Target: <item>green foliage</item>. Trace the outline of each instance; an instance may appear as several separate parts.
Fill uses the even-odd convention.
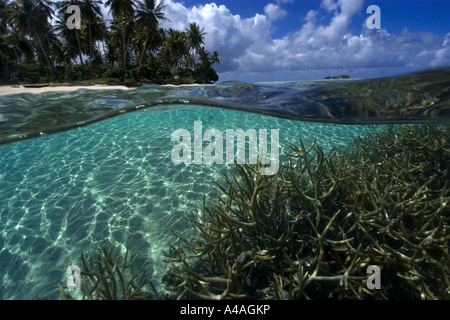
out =
[[[112,78],[122,82],[127,80],[147,82],[165,83],[174,81],[178,83],[194,83],[198,77],[198,82],[213,82],[218,80],[217,74],[207,68],[193,72],[195,64],[200,61],[204,64],[204,30],[194,22],[185,31],[167,30],[159,28],[159,22],[168,20],[165,16],[163,2],[147,1],[116,1],[110,0],[105,3],[112,13],[113,19],[107,24],[99,7],[100,1],[83,1],[79,3],[82,17],[81,29],[67,29],[66,22],[69,16],[65,9],[74,2],[69,0],[54,2],[33,0],[1,2],[0,56],[2,81],[9,81],[10,75],[27,83],[65,81],[97,80],[103,77]],[[37,75],[23,67],[24,63],[21,57],[31,60],[35,59],[39,67]],[[210,66],[218,62],[216,54],[211,61]],[[175,69],[184,69],[181,73]]]
[[[219,77],[214,69],[208,64],[201,63],[196,65],[196,68],[194,74],[197,83],[211,83],[215,82],[219,80]]]
[[[80,65],[74,65],[66,67],[65,78],[66,81],[76,81],[83,80],[84,78],[83,71],[83,67]]]
[[[323,79],[328,80],[334,79],[332,80],[343,79],[350,79],[350,76],[348,75],[341,75],[339,76],[327,76]]]
[[[21,76],[25,79],[24,80],[25,82],[30,83],[36,83],[39,81],[40,77],[38,71],[38,67],[36,63],[32,61],[27,61],[22,64]]]
[[[2,52],[0,52],[0,83],[3,82],[8,82],[12,81],[13,82],[17,80],[16,76],[18,69],[18,62],[11,57]]]
[[[104,72],[103,76],[109,78],[117,78],[115,79],[121,78],[123,74],[123,69],[121,68],[117,68],[117,67],[115,68],[110,68],[108,69]]]

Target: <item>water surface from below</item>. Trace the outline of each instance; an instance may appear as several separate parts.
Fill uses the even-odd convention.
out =
[[[102,237],[109,241],[115,240],[122,249],[126,247],[136,249],[142,259],[149,259],[150,263],[147,272],[159,290],[162,277],[167,269],[167,264],[162,261],[163,253],[174,238],[169,229],[186,232],[191,230],[187,214],[200,210],[203,196],[209,201],[214,201],[218,193],[213,181],[221,181],[221,174],[230,173],[230,165],[174,165],[171,159],[171,152],[176,143],[171,141],[171,134],[177,129],[183,128],[193,132],[194,121],[202,121],[204,130],[214,128],[224,132],[228,129],[280,129],[281,155],[288,143],[298,143],[300,139],[310,145],[315,137],[326,150],[335,145],[344,148],[351,145],[353,136],[363,136],[375,128],[367,126],[353,126],[298,122],[255,114],[217,109],[195,109],[195,106],[179,105],[165,112],[154,112],[147,110],[127,114],[77,129],[25,141],[0,146],[0,248],[0,299],[59,299],[57,284],[65,285],[67,277],[66,270],[70,263],[78,263],[81,251],[88,256],[98,252]]]

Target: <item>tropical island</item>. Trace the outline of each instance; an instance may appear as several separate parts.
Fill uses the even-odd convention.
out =
[[[340,75],[338,76],[327,76],[323,79],[328,80],[333,80],[346,79],[350,79],[350,76],[348,75]]]
[[[106,19],[101,10],[102,0],[67,0],[63,1],[33,0],[0,0],[0,84],[43,84],[47,83],[114,84],[139,85],[144,83],[167,84],[208,84],[216,82],[219,78],[213,66],[220,63],[219,52],[207,52],[204,41],[206,33],[203,28],[196,23],[191,23],[186,30],[164,29],[159,25],[164,21],[169,21],[164,12],[165,6],[163,0],[108,0],[103,3],[112,15],[112,20]],[[73,16],[70,6],[78,6],[81,18],[78,27],[69,28],[68,22]]]

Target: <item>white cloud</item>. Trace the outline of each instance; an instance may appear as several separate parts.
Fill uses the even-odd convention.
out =
[[[269,3],[264,7],[264,11],[268,18],[270,20],[274,21],[286,16],[287,15],[287,11],[283,9],[279,6],[275,4],[271,3]]]
[[[329,12],[336,10],[338,7],[338,3],[334,0],[323,0],[320,6],[325,9]]]
[[[256,13],[254,17],[246,18],[232,14],[225,5],[218,6],[214,3],[187,8],[173,0],[166,0],[166,16],[172,21],[162,26],[183,30],[187,28],[190,22],[197,22],[207,33],[205,40],[208,51],[217,50],[222,58],[221,64],[217,69],[221,76],[221,80],[277,80],[274,76],[300,79],[306,75],[323,77],[330,70],[352,70],[352,76],[361,74],[378,76],[380,70],[400,70],[405,73],[408,69],[418,68],[422,69],[450,64],[450,33],[444,38],[427,32],[411,33],[406,29],[399,35],[393,35],[384,30],[369,30],[362,26],[360,34],[353,34],[348,27],[356,14],[364,11],[364,0],[323,0],[319,8],[308,12],[298,30],[287,35],[280,39],[272,39],[271,31],[278,20],[286,16],[286,11],[279,6],[293,0],[278,0],[265,6],[263,15]],[[323,12],[318,9],[324,9],[331,17],[328,22],[322,18]]]
[[[436,67],[449,66],[450,64],[450,33],[446,33],[443,43],[442,48],[437,50],[434,58],[431,62],[431,66]]]
[[[293,0],[276,0],[276,2],[278,5],[288,3],[292,3],[295,1]]]
[[[256,14],[253,18],[242,19],[239,15],[234,15],[223,5],[218,6],[214,3],[187,8],[179,3],[175,3],[171,0],[164,2],[167,6],[165,14],[172,21],[163,23],[164,27],[182,30],[186,29],[189,25],[189,23],[196,22],[205,29],[206,33],[205,40],[207,49],[219,51],[222,58],[220,69],[224,71],[238,70],[240,67],[239,58],[248,55],[247,49],[255,43],[262,40],[266,41],[270,40],[270,23],[265,15]]]

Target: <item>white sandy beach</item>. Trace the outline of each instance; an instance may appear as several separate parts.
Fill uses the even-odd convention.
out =
[[[85,85],[74,85],[54,84],[38,87],[25,87],[22,85],[6,85],[0,86],[0,96],[5,95],[25,93],[33,93],[37,94],[47,92],[61,92],[74,91],[79,89],[100,90],[113,90],[117,89],[128,90],[134,89],[136,87],[129,87],[121,85],[105,85],[101,84]],[[212,84],[186,84],[178,85],[166,84],[165,86],[171,87],[194,86],[212,86]]]
[[[56,85],[51,85],[40,87],[25,87],[21,85],[0,86],[0,95],[4,95],[24,93],[38,93],[49,92],[74,91],[79,89],[100,90],[109,89],[107,90],[114,89],[119,89],[126,90],[133,89],[126,86],[116,85],[82,85],[78,86],[68,85],[62,85],[54,84]]]

